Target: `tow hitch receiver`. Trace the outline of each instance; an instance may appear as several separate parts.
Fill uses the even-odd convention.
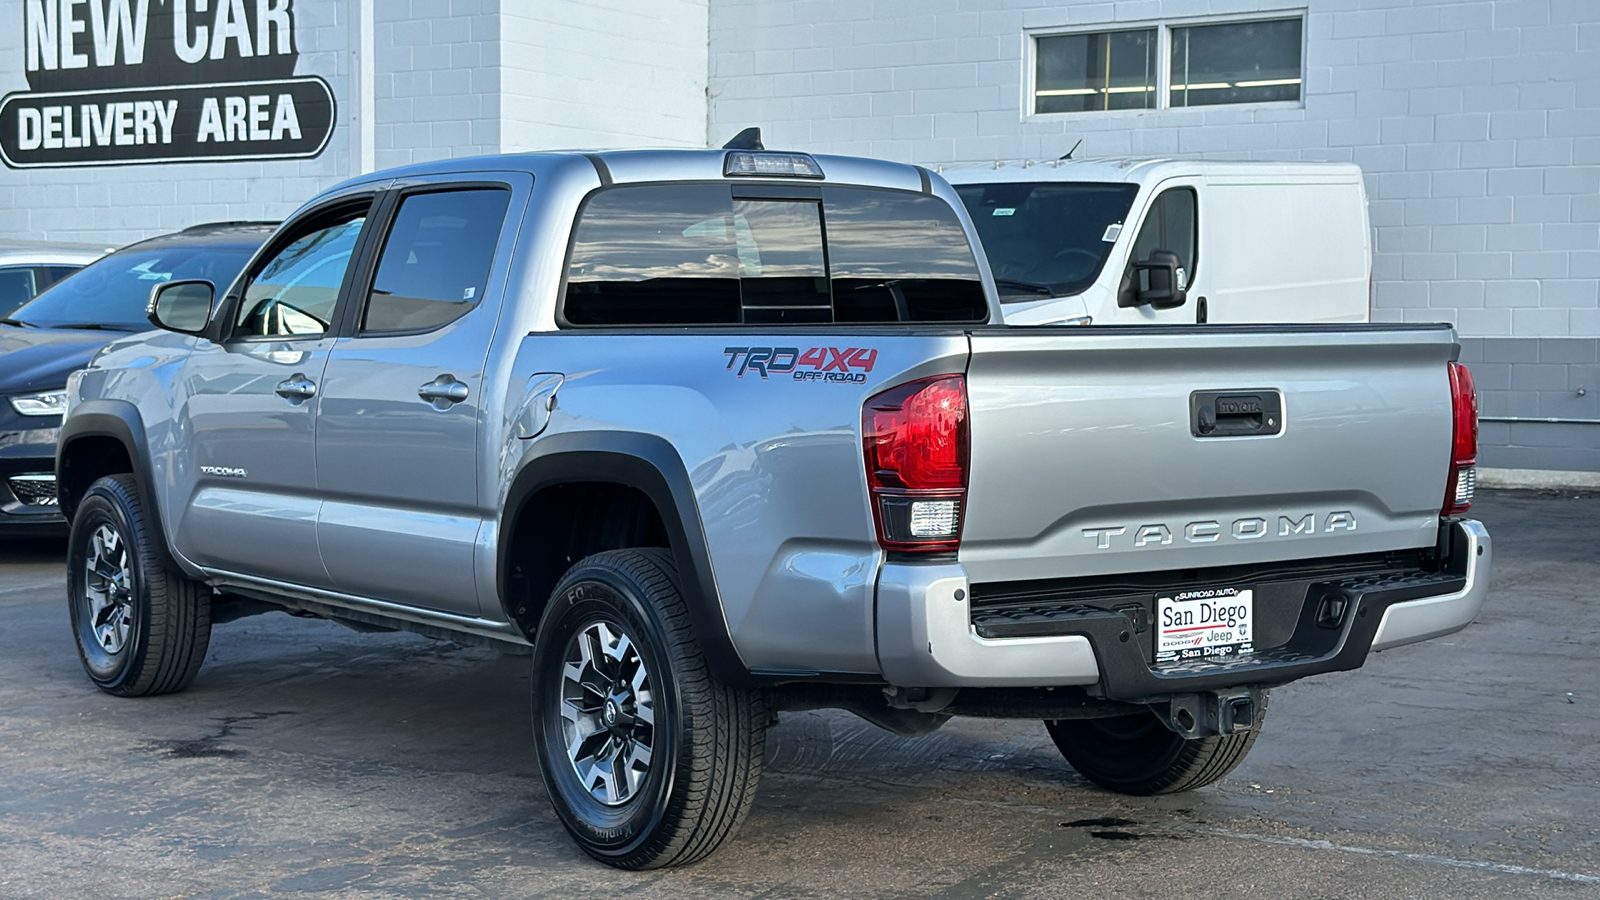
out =
[[[1242,687],[1212,692],[1177,694],[1161,698],[1147,704],[1169,729],[1187,739],[1219,735],[1228,735],[1246,733],[1253,729],[1260,715],[1263,699],[1263,690],[1258,687]]]

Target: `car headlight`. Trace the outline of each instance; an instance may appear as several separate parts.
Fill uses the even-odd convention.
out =
[[[11,405],[16,412],[25,416],[61,416],[66,412],[68,395],[65,389],[60,390],[13,396],[9,398]]]

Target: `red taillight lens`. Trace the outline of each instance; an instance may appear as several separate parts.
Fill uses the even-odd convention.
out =
[[[923,552],[952,550],[958,547],[968,468],[969,428],[964,375],[946,375],[907,383],[871,397],[863,407],[862,426],[866,471],[880,543],[885,549]]]
[[[1470,508],[1475,492],[1476,477],[1475,466],[1478,447],[1478,400],[1470,370],[1458,362],[1450,362],[1448,366],[1452,397],[1453,425],[1452,453],[1446,494],[1442,512],[1446,515],[1461,513]]]

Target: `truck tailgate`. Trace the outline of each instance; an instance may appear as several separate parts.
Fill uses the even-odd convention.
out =
[[[1072,329],[982,329],[973,331],[967,380],[971,427],[970,479],[959,557],[973,583],[1118,574],[1320,558],[1434,545],[1451,452],[1452,418],[1447,362],[1458,354],[1454,332],[1447,326],[1354,325]],[[1201,435],[1195,401],[1214,401],[1220,395],[1265,400],[1262,435]],[[1270,408],[1274,396],[1282,406],[1275,417]]]

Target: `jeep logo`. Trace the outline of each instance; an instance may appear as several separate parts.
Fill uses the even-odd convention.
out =
[[[1300,517],[1278,516],[1274,529],[1265,517],[1246,517],[1233,520],[1225,526],[1220,520],[1200,520],[1187,523],[1175,529],[1163,523],[1143,524],[1130,530],[1130,526],[1112,526],[1081,529],[1083,537],[1094,540],[1096,549],[1107,550],[1118,544],[1135,548],[1172,545],[1178,537],[1187,543],[1199,544],[1216,542],[1225,538],[1241,541],[1254,540],[1270,536],[1283,538],[1319,533],[1317,514],[1306,514]],[[1321,519],[1321,532],[1354,531],[1357,527],[1355,513],[1346,510],[1330,512]]]

